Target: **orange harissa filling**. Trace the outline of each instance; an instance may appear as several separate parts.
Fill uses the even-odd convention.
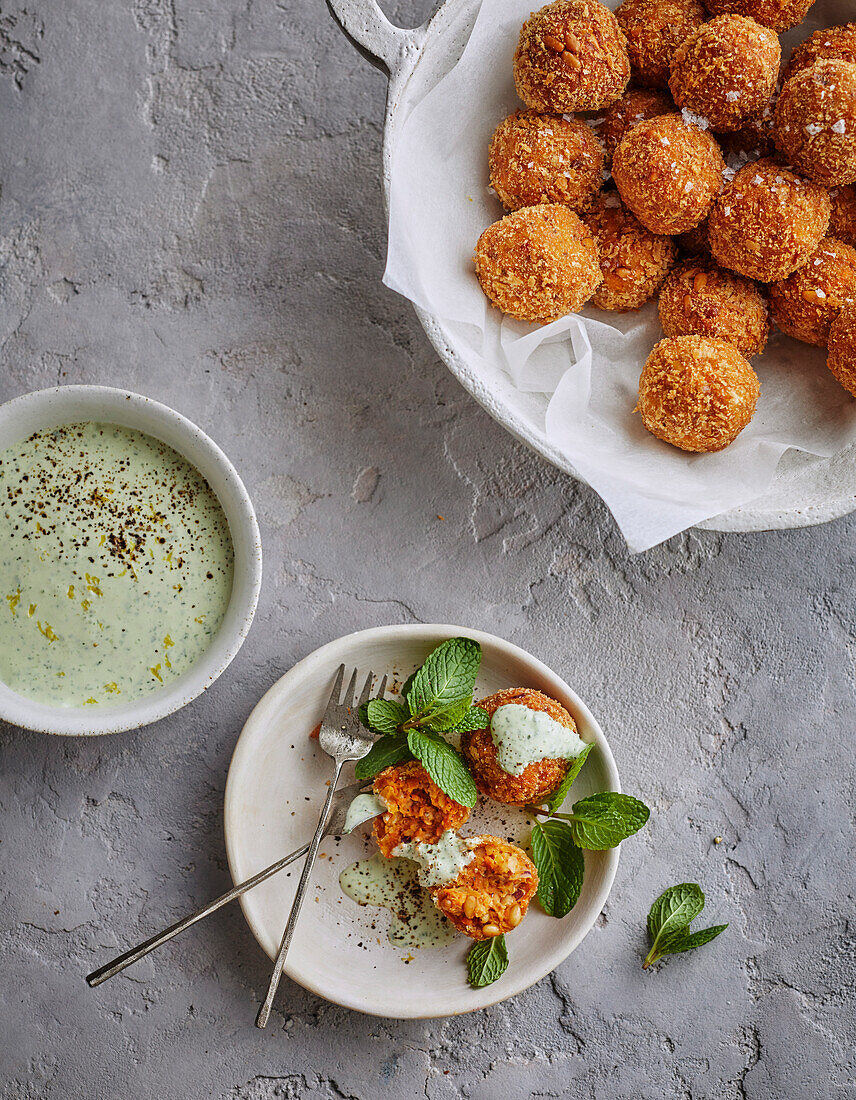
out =
[[[414,760],[385,769],[374,779],[373,790],[387,805],[387,811],[375,819],[374,831],[378,846],[385,856],[391,857],[394,849],[400,844],[414,841],[436,843],[447,829],[457,830],[465,823],[470,813],[469,809],[450,798],[433,781],[420,762]]]

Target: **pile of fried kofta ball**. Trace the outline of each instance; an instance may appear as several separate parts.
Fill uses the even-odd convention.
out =
[[[659,292],[659,316],[666,337],[655,346],[641,373],[637,410],[651,433],[685,451],[712,452],[726,448],[751,421],[759,397],[759,381],[748,360],[765,350],[771,318],[786,335],[829,349],[828,367],[843,386],[856,396],[856,137],[856,23],[816,32],[797,49],[780,75],[781,49],[778,34],[802,22],[815,0],[624,0],[614,13],[597,0],[556,0],[530,16],[522,29],[514,60],[515,86],[526,107],[502,121],[492,137],[489,156],[491,186],[510,213],[484,231],[476,246],[476,271],[485,294],[499,309],[516,318],[546,324],[587,304],[617,312],[637,309]]]

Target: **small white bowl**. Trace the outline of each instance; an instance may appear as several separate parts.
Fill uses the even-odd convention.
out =
[[[465,636],[480,642],[483,654],[475,691],[477,699],[509,686],[534,687],[559,700],[573,716],[583,739],[596,745],[572,790],[572,802],[599,791],[620,791],[619,773],[605,736],[587,706],[561,677],[518,646],[486,633],[458,626],[417,624],[367,629],[330,642],[300,661],[269,689],[248,718],[233,754],[226,787],[224,821],[227,857],[235,884],[310,840],[335,765],[309,735],[322,716],[339,663],[403,681],[434,647],[451,636]],[[369,1014],[399,1019],[441,1017],[483,1008],[517,994],[552,971],[583,941],[606,902],[618,866],[619,850],[585,851],[585,879],[579,902],[564,919],[551,918],[534,903],[520,927],[508,936],[510,967],[495,984],[476,990],[467,985],[465,957],[471,942],[462,936],[446,947],[407,952],[386,941],[387,912],[373,907],[360,907],[342,894],[337,879],[344,867],[376,850],[367,824],[346,838],[324,840],[284,970],[293,980],[328,1001]],[[275,957],[300,874],[299,863],[242,895],[240,901],[253,933],[268,957]],[[491,832],[527,841],[531,824],[523,812],[482,799],[463,831],[468,835]],[[341,782],[351,782],[352,769]]]
[[[113,423],[151,435],[179,452],[203,475],[221,503],[229,525],[234,551],[234,580],[230,601],[221,627],[200,659],[173,683],[131,703],[84,709],[49,705],[30,700],[0,683],[0,719],[34,731],[63,735],[93,735],[115,733],[150,724],[180,709],[212,684],[235,657],[252,623],[260,590],[262,563],[260,535],[252,503],[238,474],[224,453],[200,428],[174,410],[147,397],[117,388],[97,386],[64,386],[30,393],[0,405],[0,451],[20,441],[38,430],[83,421]]]

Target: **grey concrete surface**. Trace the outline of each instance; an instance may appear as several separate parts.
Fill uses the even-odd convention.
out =
[[[856,519],[802,531],[741,536],[693,532],[631,559],[598,499],[514,443],[478,409],[438,362],[407,304],[382,288],[384,229],[378,173],[384,81],[351,50],[318,0],[4,0],[0,8],[0,395],[4,399],[50,383],[97,382],[128,386],[171,404],[204,426],[235,460],[257,502],[266,558],[262,601],[248,642],[225,676],[185,711],[146,730],[99,740],[60,740],[3,727],[0,763],[0,1082],[5,1098],[315,1100],[425,1097],[429,1100],[840,1098],[854,1096],[854,784]],[[476,1015],[433,1022],[382,1021],[339,1010],[286,981],[269,1031],[251,1026],[270,966],[234,908],[94,992],[82,977],[113,954],[226,887],[221,805],[229,756],[248,710],[281,672],[320,643],[358,627],[411,620],[461,622],[512,638],[563,672],[602,719],[627,786],[654,807],[649,829],[625,847],[611,901],[584,945],[551,976],[517,999]],[[716,944],[643,975],[644,919],[652,899],[669,883],[697,879],[707,892],[709,918],[731,924]],[[414,24],[429,5],[401,1],[392,13]]]

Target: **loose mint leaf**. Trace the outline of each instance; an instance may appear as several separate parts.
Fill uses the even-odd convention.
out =
[[[706,944],[715,938],[728,927],[728,923],[723,925],[714,926],[688,934],[674,942],[670,942],[667,950],[662,954],[683,952]]]
[[[479,707],[472,707],[466,713],[461,720],[443,732],[460,733],[484,729],[488,727],[490,723],[490,715],[483,709]]]
[[[375,732],[386,735],[398,733],[398,726],[408,719],[409,713],[404,705],[391,700],[375,699],[366,702],[366,726]]]
[[[682,883],[669,888],[654,901],[649,913],[647,923],[648,930],[656,948],[658,938],[688,928],[692,921],[702,912],[705,902],[704,894],[699,885],[695,883]]]
[[[547,806],[551,814],[560,809],[589,754],[593,747],[593,743],[587,745],[577,758],[573,761],[561,784],[549,798]]]
[[[650,811],[642,802],[630,796],[614,792],[604,792],[582,799],[573,805],[571,814],[567,816],[576,844],[581,848],[599,850],[613,848],[644,826],[648,819]]]
[[[559,918],[564,917],[578,901],[582,887],[584,872],[584,859],[582,851],[574,842],[571,827],[563,821],[550,820],[533,825],[531,837],[532,854],[538,873],[538,898],[543,908],[549,915]]]
[[[409,748],[407,736],[403,734],[395,734],[382,738],[373,745],[368,754],[357,762],[355,768],[355,776],[357,780],[371,779],[386,768],[411,758],[412,754]]]
[[[681,883],[668,889],[655,900],[648,915],[647,927],[652,940],[651,949],[643,962],[643,968],[647,968],[665,955],[690,950],[709,942],[721,933],[728,925],[715,926],[692,933],[689,925],[703,910],[705,902],[704,894],[699,885],[694,883]]]
[[[504,934],[475,943],[470,949],[467,956],[467,963],[469,983],[475,988],[481,988],[491,984],[500,978],[507,968],[508,964],[508,955]]]
[[[466,638],[453,638],[443,643],[432,652],[414,676],[407,695],[407,702],[411,715],[420,722],[431,723],[441,718],[447,720],[449,726],[459,722],[471,707],[472,695],[481,658],[481,647],[477,642]]]
[[[460,804],[471,808],[476,805],[477,791],[471,775],[465,764],[461,755],[438,734],[427,730],[411,729],[407,735],[407,742],[411,753],[421,762],[432,779],[448,796]]]

